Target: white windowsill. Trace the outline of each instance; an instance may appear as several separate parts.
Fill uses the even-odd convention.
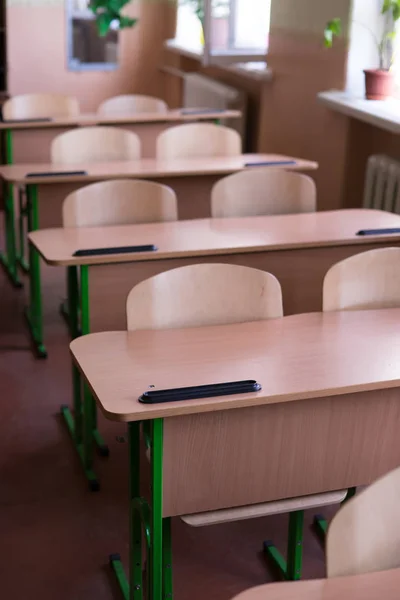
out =
[[[227,63],[225,59],[228,57],[232,57],[232,53],[221,52],[220,56],[221,60],[221,64],[214,63],[213,67],[216,66],[258,81],[270,81],[272,78],[272,70],[269,69],[266,62],[257,60],[253,61],[233,63]],[[203,54],[203,50],[201,46],[190,48],[180,43],[175,39],[171,39],[164,42],[164,46],[169,50],[190,58],[201,61]],[[241,56],[240,50],[237,55]]]
[[[393,98],[383,101],[371,101],[361,97],[357,97],[345,92],[333,90],[319,93],[318,98],[320,102],[329,108],[345,115],[365,122],[395,134],[400,134],[400,100]]]
[[[229,66],[229,70],[234,72],[240,75],[259,81],[271,81],[273,77],[272,70],[268,67],[266,62],[251,62],[235,63]]]
[[[199,43],[198,49],[197,47],[189,48],[180,43],[175,39],[169,39],[164,42],[164,45],[167,49],[180,54],[181,55],[198,60],[201,60],[203,55],[203,49]]]

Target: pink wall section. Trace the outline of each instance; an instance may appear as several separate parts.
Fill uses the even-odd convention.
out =
[[[93,111],[103,99],[117,94],[133,92],[159,95],[159,74],[158,69],[161,63],[163,41],[169,35],[171,3],[152,2],[134,3],[132,9],[141,21],[134,29],[120,32],[120,65],[117,70],[108,72],[71,72],[67,71],[66,28],[64,2],[58,4],[38,4],[34,5],[14,4],[9,7],[7,13],[9,84],[10,95],[33,92],[50,92],[68,94],[78,97],[83,112]]]

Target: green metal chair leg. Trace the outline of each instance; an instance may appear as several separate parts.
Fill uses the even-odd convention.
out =
[[[82,460],[85,473],[89,483],[90,491],[98,491],[100,486],[98,481],[92,469],[93,463],[93,424],[92,420],[93,412],[93,398],[89,388],[88,388],[87,384],[83,384],[83,420],[82,435]]]
[[[324,545],[328,528],[328,523],[323,514],[315,514],[313,521],[313,527],[322,545]],[[354,488],[349,488],[347,494],[345,498],[341,504],[342,505],[352,498],[356,493],[357,488],[353,487]]]
[[[304,511],[296,511],[289,514],[288,541],[287,562],[271,541],[264,542],[264,554],[278,571],[281,577],[286,580],[297,580],[301,578],[303,542],[303,529]]]

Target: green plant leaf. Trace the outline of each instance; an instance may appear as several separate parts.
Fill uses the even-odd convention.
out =
[[[334,18],[327,23],[324,30],[324,42],[326,47],[331,48],[333,44],[333,40],[335,36],[339,36],[342,31],[342,24],[340,18]]]
[[[129,28],[135,26],[138,21],[138,19],[129,17],[124,15],[121,15],[119,21],[119,25],[120,29],[127,28]]]
[[[325,47],[330,48],[333,46],[333,34],[331,30],[325,29],[324,32],[324,41]]]
[[[103,12],[99,14],[98,13],[96,20],[98,32],[100,36],[101,37],[105,37],[109,31],[110,25],[113,20],[113,15],[110,15],[110,13]]]

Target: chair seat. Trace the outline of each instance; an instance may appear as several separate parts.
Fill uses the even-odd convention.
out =
[[[331,492],[264,503],[241,507],[225,509],[195,514],[181,516],[182,520],[189,525],[195,527],[231,522],[277,514],[294,512],[294,511],[311,509],[329,505],[341,503],[345,499],[348,489]]]

